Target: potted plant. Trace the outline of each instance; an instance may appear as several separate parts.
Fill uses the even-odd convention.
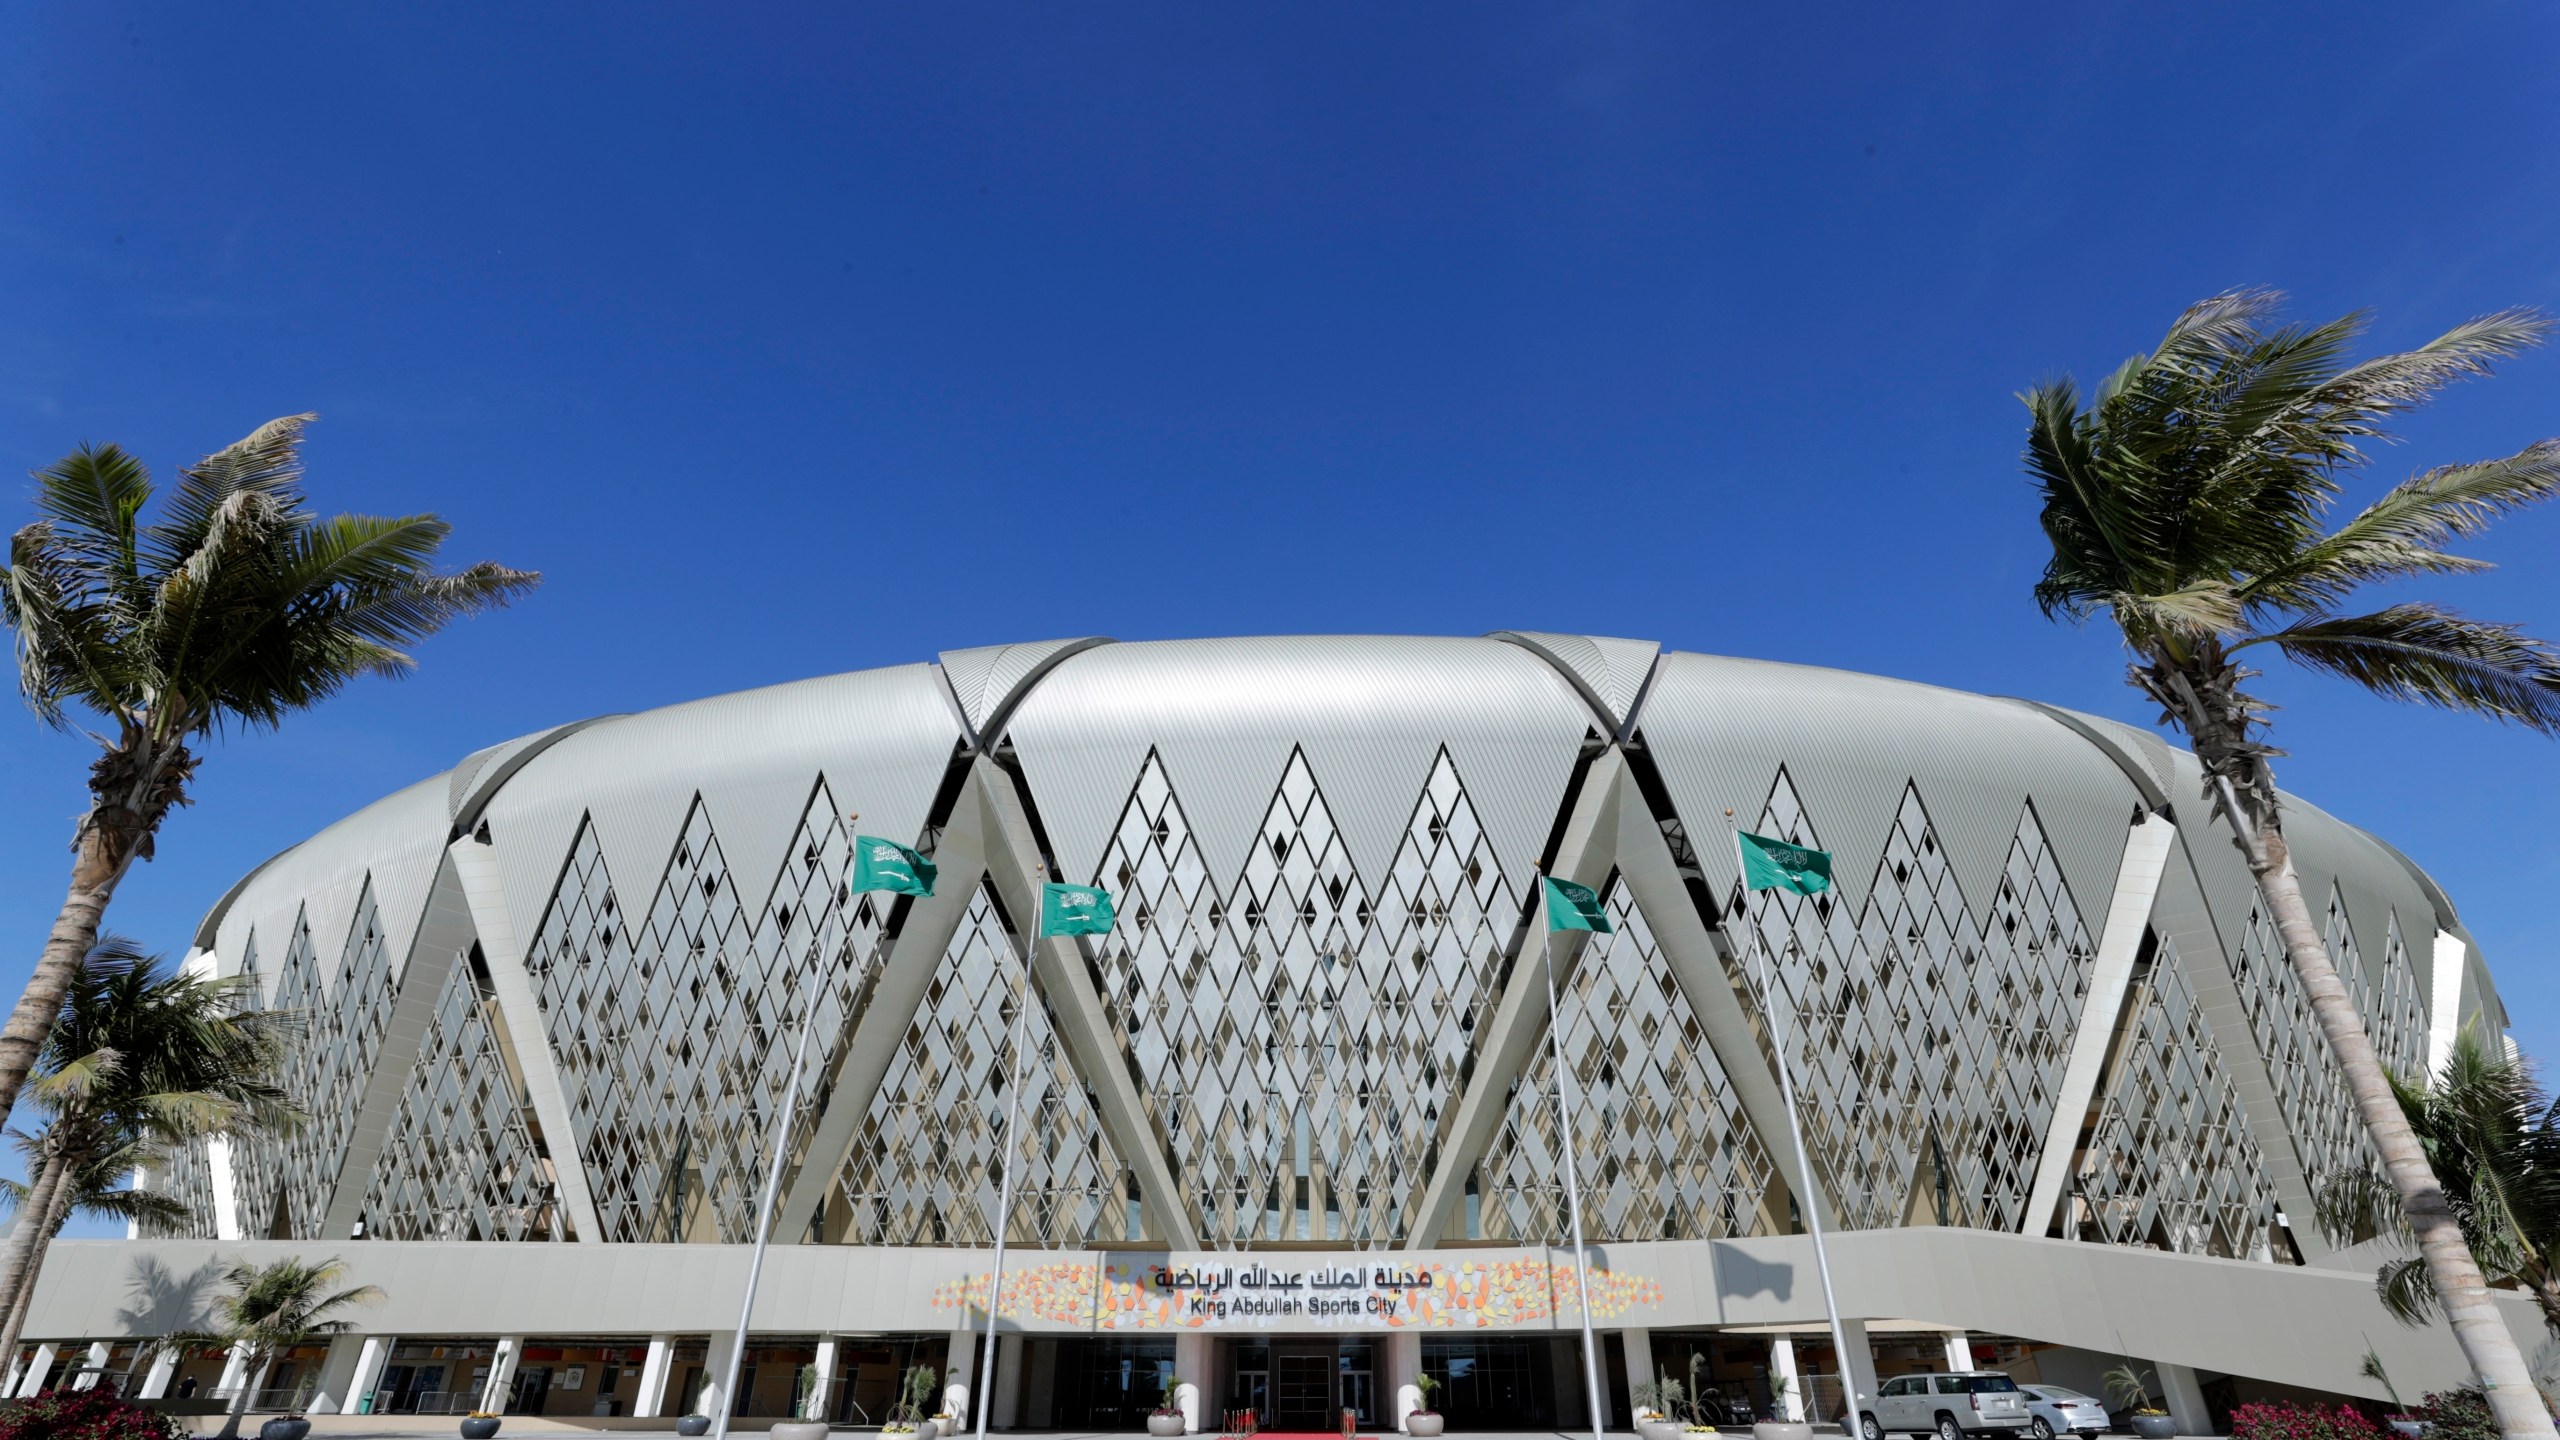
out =
[[[1707,1387],[1703,1372],[1707,1362],[1704,1351],[1692,1350],[1689,1358],[1686,1391],[1688,1422],[1682,1428],[1684,1435],[1712,1434],[1714,1427],[1706,1411]],[[1675,1381],[1672,1400],[1676,1409],[1682,1393]]]
[[[1420,1404],[1405,1419],[1405,1430],[1408,1435],[1424,1440],[1444,1435],[1445,1419],[1435,1408],[1434,1397],[1442,1382],[1427,1373],[1416,1376],[1415,1384]]]
[[[1681,1409],[1682,1392],[1679,1380],[1657,1378],[1636,1384],[1631,1389],[1635,1412],[1635,1429],[1642,1440],[1677,1440],[1682,1428],[1672,1417]]]
[[[1797,1387],[1797,1378],[1791,1375],[1773,1376],[1770,1417],[1753,1423],[1754,1440],[1811,1440],[1812,1429],[1809,1421],[1792,1421],[1782,1418],[1789,1412]]]
[[[882,1429],[882,1434],[908,1437],[912,1440],[933,1440],[940,1433],[935,1420],[926,1416],[923,1407],[931,1399],[938,1376],[933,1366],[918,1366],[909,1370],[901,1398],[892,1405]]]
[[[490,1440],[498,1434],[503,1418],[496,1412],[473,1410],[460,1423],[460,1434],[463,1440]]]
[[[306,1440],[312,1427],[305,1412],[316,1378],[305,1366],[305,1372],[298,1381],[284,1414],[265,1421],[259,1429],[260,1440]]]
[[[1158,1403],[1146,1418],[1147,1434],[1156,1437],[1178,1437],[1188,1433],[1187,1419],[1179,1404],[1179,1393],[1183,1383],[1177,1375],[1166,1378],[1162,1387]]]
[[[711,1426],[710,1416],[699,1413],[690,1413],[678,1418],[676,1422],[676,1434],[685,1437],[700,1437],[708,1434]]]
[[[831,1428],[825,1419],[826,1397],[818,1384],[818,1366],[804,1363],[799,1369],[795,1380],[796,1418],[773,1424],[769,1431],[771,1440],[827,1440]]]
[[[2175,1423],[2165,1410],[2153,1404],[2149,1393],[2150,1373],[2142,1371],[2129,1361],[2107,1372],[2103,1379],[2109,1398],[2129,1410],[2129,1420],[2135,1434],[2143,1440],[2168,1440],[2175,1435]]]

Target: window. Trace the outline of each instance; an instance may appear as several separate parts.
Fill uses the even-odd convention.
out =
[[[1961,1384],[1966,1391],[1976,1394],[2005,1393],[2015,1393],[2019,1388],[2012,1379],[2004,1374],[1987,1374],[1958,1377]]]
[[[1966,1377],[1954,1375],[1940,1375],[1935,1378],[1934,1388],[1936,1393],[1950,1395],[1966,1393]]]

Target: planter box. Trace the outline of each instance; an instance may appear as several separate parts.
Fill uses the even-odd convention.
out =
[[[2145,1440],[2171,1440],[2177,1433],[2174,1419],[2167,1415],[2148,1415],[2136,1414],[2129,1418],[2135,1435]]]
[[[768,1433],[771,1440],[829,1440],[830,1425],[823,1421],[798,1420],[778,1422],[771,1426]]]
[[[694,1437],[704,1436],[709,1433],[711,1422],[708,1416],[690,1414],[678,1418],[676,1425],[676,1432],[679,1436]]]
[[[1762,1421],[1754,1423],[1753,1430],[1754,1440],[1811,1440],[1812,1426],[1806,1422]]]
[[[260,1440],[305,1440],[311,1429],[311,1422],[306,1418],[296,1416],[272,1418],[263,1423],[259,1431]]]
[[[1435,1412],[1416,1412],[1405,1418],[1405,1433],[1420,1440],[1431,1440],[1444,1434],[1446,1418]]]
[[[459,1433],[463,1440],[490,1440],[498,1434],[501,1422],[498,1417],[466,1418],[460,1422]]]
[[[1186,1418],[1178,1413],[1173,1414],[1151,1413],[1146,1418],[1147,1433],[1153,1437],[1177,1437],[1185,1435],[1188,1429]]]

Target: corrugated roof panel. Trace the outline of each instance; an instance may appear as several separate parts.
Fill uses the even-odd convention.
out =
[[[971,728],[983,735],[992,720],[998,719],[1023,682],[1065,655],[1108,642],[1104,637],[1074,637],[941,652],[938,657],[945,677]]]
[[[375,885],[377,909],[396,965],[406,956],[445,844],[445,774],[403,788],[335,823],[269,863],[233,903],[220,927],[217,948],[227,972],[235,970],[252,929],[258,934],[261,967],[270,982],[278,974],[297,913],[307,906],[312,942],[332,980],[368,874]]]
[[[1523,644],[1565,671],[1600,709],[1613,736],[1622,732],[1661,650],[1657,641],[1547,632],[1501,631],[1491,637]]]
[[[1671,652],[1658,662],[1640,729],[1720,894],[1734,882],[1734,859],[1719,831],[1727,806],[1744,827],[1757,821],[1782,764],[1836,864],[1843,895],[1864,903],[1907,786],[1915,784],[1977,923],[1988,914],[2030,797],[2082,914],[2094,925],[2102,919],[2139,793],[2114,763],[2065,725],[2025,703],[1812,667]]]
[[[1574,689],[1541,660],[1515,646],[1484,639],[1414,637],[1275,637],[1113,645],[1062,662],[1024,701],[1007,727],[1060,862],[1073,876],[1093,876],[1149,749],[1158,750],[1215,882],[1224,890],[1238,875],[1292,751],[1301,747],[1365,882],[1381,882],[1444,744],[1507,871],[1522,884],[1537,860],[1592,720]]]
[[[826,677],[729,695],[601,722],[556,743],[510,779],[486,809],[520,943],[529,942],[569,853],[581,814],[591,813],[615,890],[636,908],[647,904],[670,859],[694,796],[700,792],[733,880],[753,902],[767,897],[810,796],[823,773],[836,803],[862,811],[865,831],[904,838],[918,835],[960,733],[930,665],[914,665]]]

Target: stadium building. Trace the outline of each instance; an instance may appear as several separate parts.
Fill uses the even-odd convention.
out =
[[[2381,1393],[2357,1368],[2370,1345],[2411,1395],[2462,1375],[2448,1335],[2394,1324],[2372,1296],[2373,1253],[2334,1253],[2310,1218],[2323,1176],[2368,1159],[2356,1113],[2193,759],[2144,730],[2040,704],[1612,638],[1507,632],[1479,639],[1359,637],[1016,644],[563,726],[480,750],[255,868],[203,920],[191,964],[254,978],[260,1004],[308,1016],[290,1081],[314,1122],[286,1139],[206,1143],[146,1182],[186,1201],[185,1233],[56,1246],[8,1383],[22,1390],[103,1368],[154,1394],[317,1385],[319,1408],[664,1417],[702,1408],[781,1416],[809,1386],[845,1424],[878,1423],[915,1366],[966,1393],[987,1305],[1016,1008],[1030,998],[994,1413],[1006,1428],[1137,1428],[1172,1380],[1195,1429],[1251,1407],[1265,1429],[1396,1428],[1428,1373],[1453,1430],[1582,1426],[1581,1283],[1587,1278],[1614,1426],[1648,1376],[1693,1379],[1732,1415],[1773,1403],[1836,1414],[1842,1382],[1970,1364],[2087,1389],[2125,1357],[2156,1370],[2184,1434],[2255,1395]],[[2464,1027],[2505,1028],[2491,978],[2442,889],[2385,842],[2294,799],[2289,827],[2304,885],[2387,1064],[2421,1074]],[[217,1357],[173,1362],[139,1343],[194,1323],[227,1259],[335,1254],[387,1293],[351,1333],[251,1377]],[[772,1126],[808,1006],[817,1017],[764,1286],[748,1333],[735,1328]],[[1819,898],[1739,891],[1731,825],[1832,851],[1840,885]],[[1851,1353],[1830,1342],[1771,1044],[1789,1050]],[[938,862],[929,899],[852,892],[850,813]],[[1541,872],[1595,887],[1615,931],[1558,936],[1552,1016],[1528,899]],[[1112,891],[1113,932],[1024,944],[1041,874]],[[1558,1155],[1577,1152],[1592,1271],[1575,1274]],[[722,1362],[743,1343],[743,1381],[723,1398]]]

